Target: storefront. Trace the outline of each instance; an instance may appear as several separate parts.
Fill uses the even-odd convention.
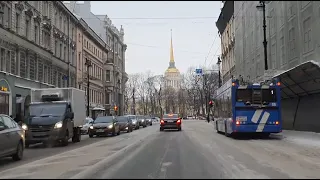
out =
[[[0,114],[12,115],[11,114],[11,104],[12,106],[11,99],[12,101],[10,87],[8,81],[4,79],[0,79]]]

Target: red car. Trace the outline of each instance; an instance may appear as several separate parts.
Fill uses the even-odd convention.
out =
[[[181,126],[182,122],[181,118],[177,115],[179,114],[164,114],[161,120],[160,121],[160,131],[164,131],[166,129],[176,129],[180,131],[181,131]]]

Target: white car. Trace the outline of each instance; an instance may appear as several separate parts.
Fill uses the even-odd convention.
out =
[[[87,116],[86,121],[84,125],[83,124],[81,130],[81,134],[88,134],[88,131],[90,127],[94,120],[92,118],[88,117]]]

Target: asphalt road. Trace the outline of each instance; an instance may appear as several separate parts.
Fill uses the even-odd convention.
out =
[[[24,154],[24,156],[22,160],[16,162],[11,159],[13,158],[4,158],[0,159],[0,171],[1,171],[18,166],[24,164],[37,160],[57,154],[84,146],[103,140],[105,137],[89,139],[89,135],[82,135],[82,137],[81,142],[77,143],[72,143],[70,139],[69,143],[70,142],[68,146],[59,146],[51,148],[46,148],[41,144],[30,145],[30,148],[25,149]]]
[[[215,132],[213,124],[209,124],[204,121],[191,121],[185,120],[183,123],[183,129],[181,132],[177,131],[171,131],[159,132],[159,126],[151,127],[155,131],[139,147],[124,154],[121,159],[117,159],[109,163],[110,165],[90,178],[99,179],[117,179],[126,178],[135,179],[139,178],[156,179],[166,179],[177,178],[181,179],[192,178],[203,178],[207,179],[218,178],[246,178],[250,179],[255,178],[259,179],[264,178],[320,178],[320,156],[319,149],[314,149],[293,144],[284,140],[281,135],[275,135],[270,138],[262,139],[243,138],[237,139],[229,138]]]

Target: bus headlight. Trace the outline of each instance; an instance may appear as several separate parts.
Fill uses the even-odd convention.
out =
[[[58,129],[62,127],[63,125],[62,121],[60,121],[56,123],[54,127],[56,129]]]
[[[110,129],[114,126],[111,124],[107,127]]]
[[[23,130],[26,130],[24,131],[28,130],[28,128],[26,124],[22,124],[22,126],[21,126]]]

